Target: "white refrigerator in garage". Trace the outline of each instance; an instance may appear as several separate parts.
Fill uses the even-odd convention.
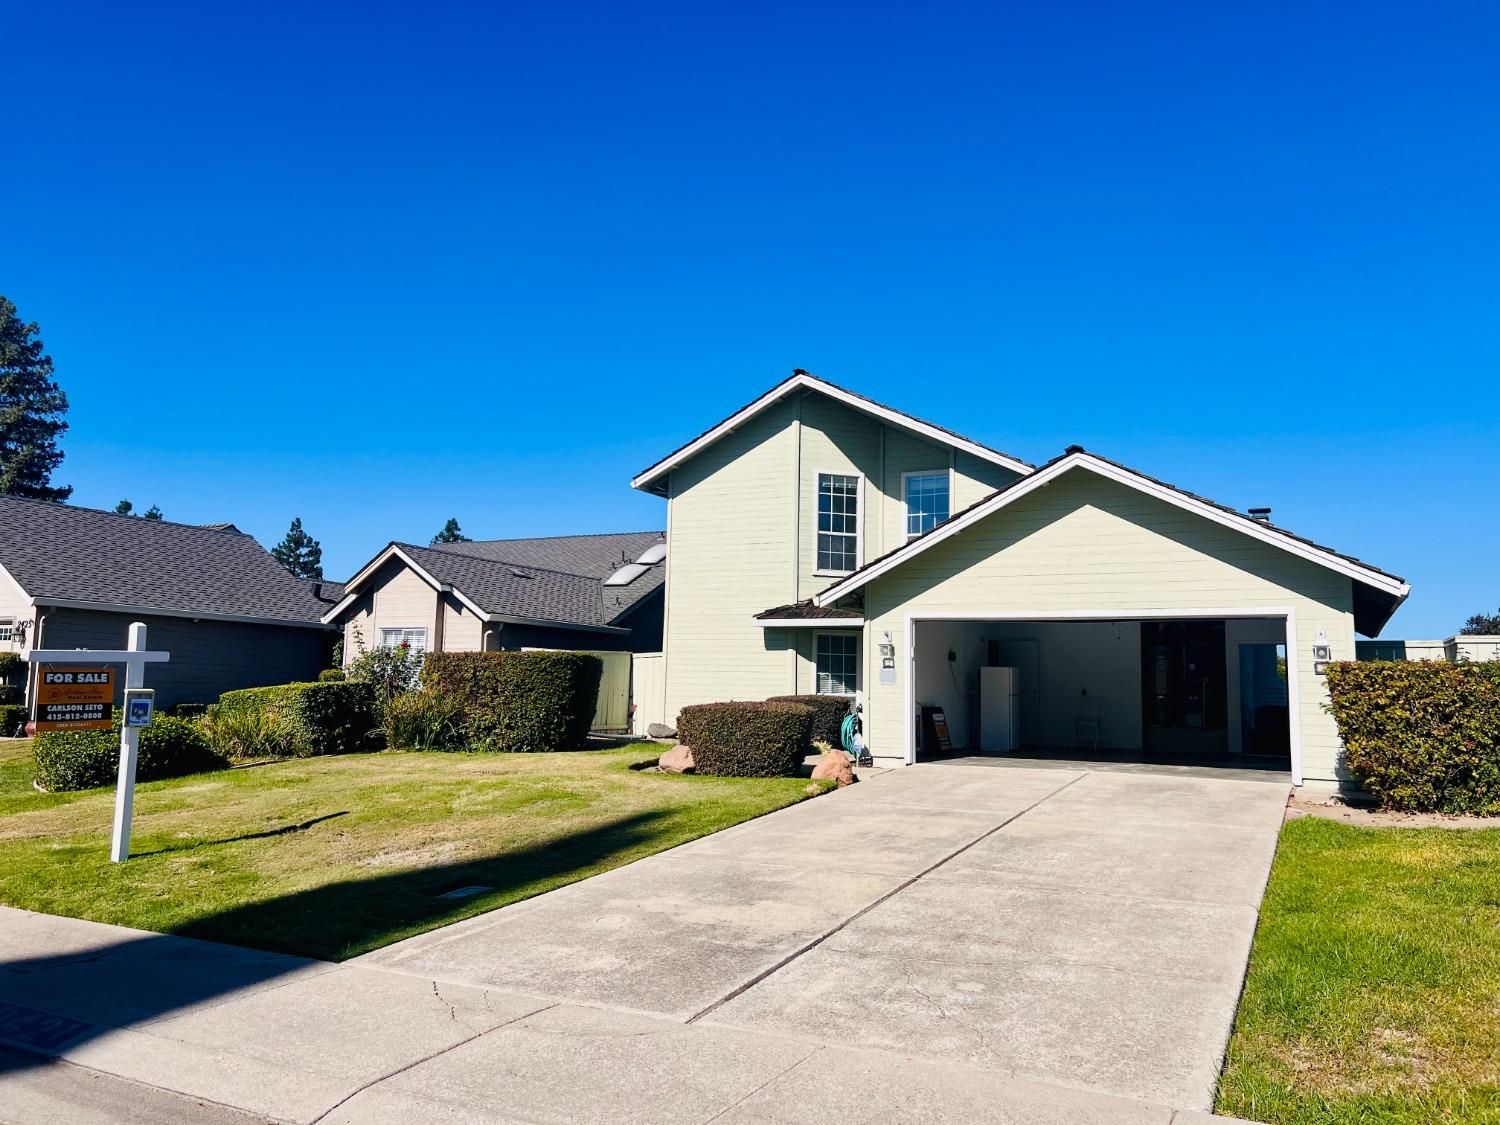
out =
[[[980,669],[979,700],[980,716],[979,729],[980,751],[986,753],[1006,753],[1019,747],[1019,670],[1012,667],[984,667]]]

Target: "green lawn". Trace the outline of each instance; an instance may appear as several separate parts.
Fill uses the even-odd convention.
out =
[[[1217,1112],[1273,1123],[1500,1122],[1500,829],[1365,829],[1310,817],[1285,825],[1259,923],[1246,987],[1219,1092]]]
[[[47,796],[32,789],[28,743],[0,742],[0,901],[10,906],[337,960],[598,873],[798,801],[810,792],[806,779],[730,779],[636,772],[629,766],[655,758],[660,748],[649,744],[617,750],[548,754],[385,753],[277,762],[139,786],[131,858],[124,866],[107,862],[113,790]],[[437,898],[443,892],[472,884],[493,887],[491,892],[457,901]]]

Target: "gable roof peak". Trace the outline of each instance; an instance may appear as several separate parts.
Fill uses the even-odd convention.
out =
[[[790,376],[698,436],[639,473],[631,482],[633,488],[665,496],[665,480],[671,470],[786,396],[805,389],[818,392],[845,405],[939,444],[945,445],[1021,474],[1030,473],[1034,467],[1030,464],[959,434],[952,430],[886,405],[799,368],[794,368]]]

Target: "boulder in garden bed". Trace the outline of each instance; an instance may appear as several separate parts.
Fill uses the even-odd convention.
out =
[[[813,780],[833,780],[840,788],[854,783],[858,780],[849,757],[841,751],[829,750],[824,753],[815,766],[811,775]]]
[[[675,728],[661,723],[652,723],[648,725],[647,732],[648,737],[653,739],[676,738],[678,733]]]
[[[659,768],[666,772],[681,773],[694,771],[694,763],[691,749],[684,745],[678,745],[669,750],[661,756],[658,762]]]

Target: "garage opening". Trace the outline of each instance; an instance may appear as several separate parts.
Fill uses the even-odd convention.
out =
[[[1090,620],[915,620],[913,736],[918,760],[986,753],[1037,758],[1239,767],[1281,771],[1290,769],[1290,718],[1285,617]]]

